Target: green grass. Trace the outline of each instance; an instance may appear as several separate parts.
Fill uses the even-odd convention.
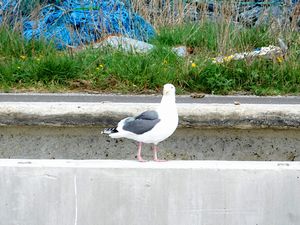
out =
[[[159,28],[159,35],[151,41],[156,47],[152,52],[145,54],[131,54],[109,49],[88,49],[77,52],[61,51],[56,50],[53,45],[42,41],[34,41],[26,42],[19,34],[8,29],[4,26],[0,28],[0,89],[7,92],[16,90],[27,91],[79,91],[118,92],[125,93],[158,92],[164,83],[172,83],[177,86],[178,93],[201,92],[219,94],[227,94],[242,92],[260,95],[299,94],[300,90],[300,32],[278,33],[267,27],[247,28],[239,28],[229,24],[217,24],[205,22],[201,24],[180,25]],[[280,63],[274,60],[259,58],[251,60],[232,61],[222,64],[213,64],[211,58],[221,55],[229,55],[236,52],[249,51],[261,46],[278,45],[276,39],[283,35],[289,46],[289,52],[284,61]],[[194,53],[186,58],[179,57],[172,52],[170,47],[185,45],[194,49]]]

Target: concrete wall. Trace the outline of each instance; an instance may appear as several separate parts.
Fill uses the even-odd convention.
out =
[[[158,104],[126,103],[118,103],[104,102],[98,103],[66,102],[2,102],[0,106],[0,158],[40,158],[49,159],[53,158],[82,159],[133,159],[136,154],[136,144],[132,141],[123,139],[119,140],[113,140],[106,136],[100,134],[100,130],[104,127],[113,127],[122,119],[127,116],[136,115],[145,110],[155,108]],[[159,145],[162,151],[158,154],[167,159],[192,159],[255,160],[300,160],[300,104],[291,105],[287,104],[280,105],[266,104],[184,104],[177,104],[180,120],[179,118],[179,127],[174,135]],[[149,146],[145,146],[143,153],[146,158],[153,157]]]
[[[0,225],[133,225],[149,224],[162,225],[295,225],[300,224],[300,162],[241,162],[207,161],[174,161],[163,163],[140,163],[133,161],[76,161],[54,160],[0,160]]]
[[[159,145],[160,149],[159,156],[168,159],[217,160],[286,160],[291,161],[296,160],[300,160],[300,129],[294,129],[287,130],[271,129],[207,129],[179,128],[171,137],[163,142]],[[136,142],[126,139],[112,139],[105,135],[100,134],[101,128],[96,126],[90,127],[58,127],[36,126],[0,126],[0,158],[17,158],[56,159],[135,159],[137,148]],[[149,145],[144,145],[142,152],[146,159],[152,159],[152,152]]]

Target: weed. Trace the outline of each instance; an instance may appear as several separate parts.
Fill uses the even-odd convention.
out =
[[[245,27],[232,22],[233,15],[227,5],[220,9],[223,14],[220,19],[211,20],[204,17],[196,22],[186,22],[180,9],[173,11],[158,11],[154,9],[159,6],[159,1],[151,1],[151,8],[140,5],[144,1],[135,1],[135,7],[144,17],[149,19],[156,27],[158,35],[150,41],[156,48],[147,54],[135,54],[123,52],[111,48],[99,49],[88,49],[76,52],[56,50],[53,45],[42,40],[26,41],[16,28],[11,29],[3,23],[0,27],[0,87],[5,93],[13,89],[44,91],[86,90],[123,92],[146,92],[150,90],[158,91],[164,83],[172,83],[176,85],[179,93],[194,92],[202,92],[220,94],[226,94],[238,92],[252,93],[257,95],[300,94],[300,34],[290,28],[281,29],[277,25],[267,26]],[[226,62],[222,64],[214,64],[211,59],[216,56],[227,55],[237,52],[251,51],[256,48],[271,45],[278,45],[277,37],[283,37],[289,47],[288,53],[282,61],[260,58]],[[170,49],[179,45],[184,45],[193,49],[193,53],[185,58],[179,57]],[[171,9],[171,1],[165,1],[167,5]],[[203,10],[206,6],[201,6]],[[169,18],[165,16],[169,13]]]

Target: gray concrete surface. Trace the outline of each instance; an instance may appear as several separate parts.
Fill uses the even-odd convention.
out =
[[[159,157],[171,160],[177,159],[194,160],[277,160],[300,161],[300,130],[244,129],[204,129],[180,128],[171,137],[160,144]],[[94,126],[88,127],[56,127],[38,126],[34,127],[30,126],[6,126],[0,128],[0,158],[70,159],[135,159],[137,151],[137,146],[135,142],[127,139],[112,139],[105,135],[100,134],[101,127]],[[149,145],[144,145],[143,150],[144,159],[152,159],[152,151]]]
[[[0,107],[0,158],[42,158],[49,159],[53,158],[82,159],[134,159],[136,152],[136,144],[132,141],[124,139],[114,140],[99,133],[103,127],[115,126],[119,120],[127,116],[136,115],[142,111],[156,107],[158,103],[111,103],[107,102],[99,103],[65,102],[1,102]],[[184,159],[205,160],[209,159],[220,160],[300,160],[300,105],[248,104],[235,105],[231,104],[193,104],[179,103],[178,108],[180,119],[180,125],[175,134],[160,144],[160,156],[167,159]],[[146,158],[152,158],[150,147],[146,145],[143,153]]]
[[[111,102],[95,103],[67,102],[4,102],[0,104],[0,125],[20,125],[75,126],[114,126],[122,119],[128,116],[134,116],[146,110],[156,108],[159,104],[151,103],[109,103]],[[180,118],[179,123],[180,127],[203,128],[236,128],[240,129],[259,128],[288,129],[300,129],[300,105],[294,105],[286,104],[282,105],[272,104],[243,104],[239,105],[229,104],[186,104],[182,103],[177,105],[178,111]]]
[[[129,103],[159,103],[162,95],[128,95],[106,94],[93,94],[71,93],[65,93],[63,94],[55,93],[0,93],[0,102],[94,102],[98,103],[102,102]],[[232,95],[226,96],[210,95],[206,95],[202,98],[193,98],[188,95],[178,95],[176,98],[178,103],[186,103],[209,104],[232,104],[236,101],[242,104],[300,104],[300,96],[261,96]]]
[[[140,163],[133,161],[108,161],[22,160],[0,160],[0,225],[122,225],[126,224],[135,225],[147,224],[164,225],[290,225],[296,225],[300,223],[300,162],[235,162],[213,161],[175,161],[163,163]]]

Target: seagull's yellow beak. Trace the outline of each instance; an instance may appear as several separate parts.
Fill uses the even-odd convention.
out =
[[[163,95],[167,95],[169,92],[169,90],[164,89],[163,91]]]

